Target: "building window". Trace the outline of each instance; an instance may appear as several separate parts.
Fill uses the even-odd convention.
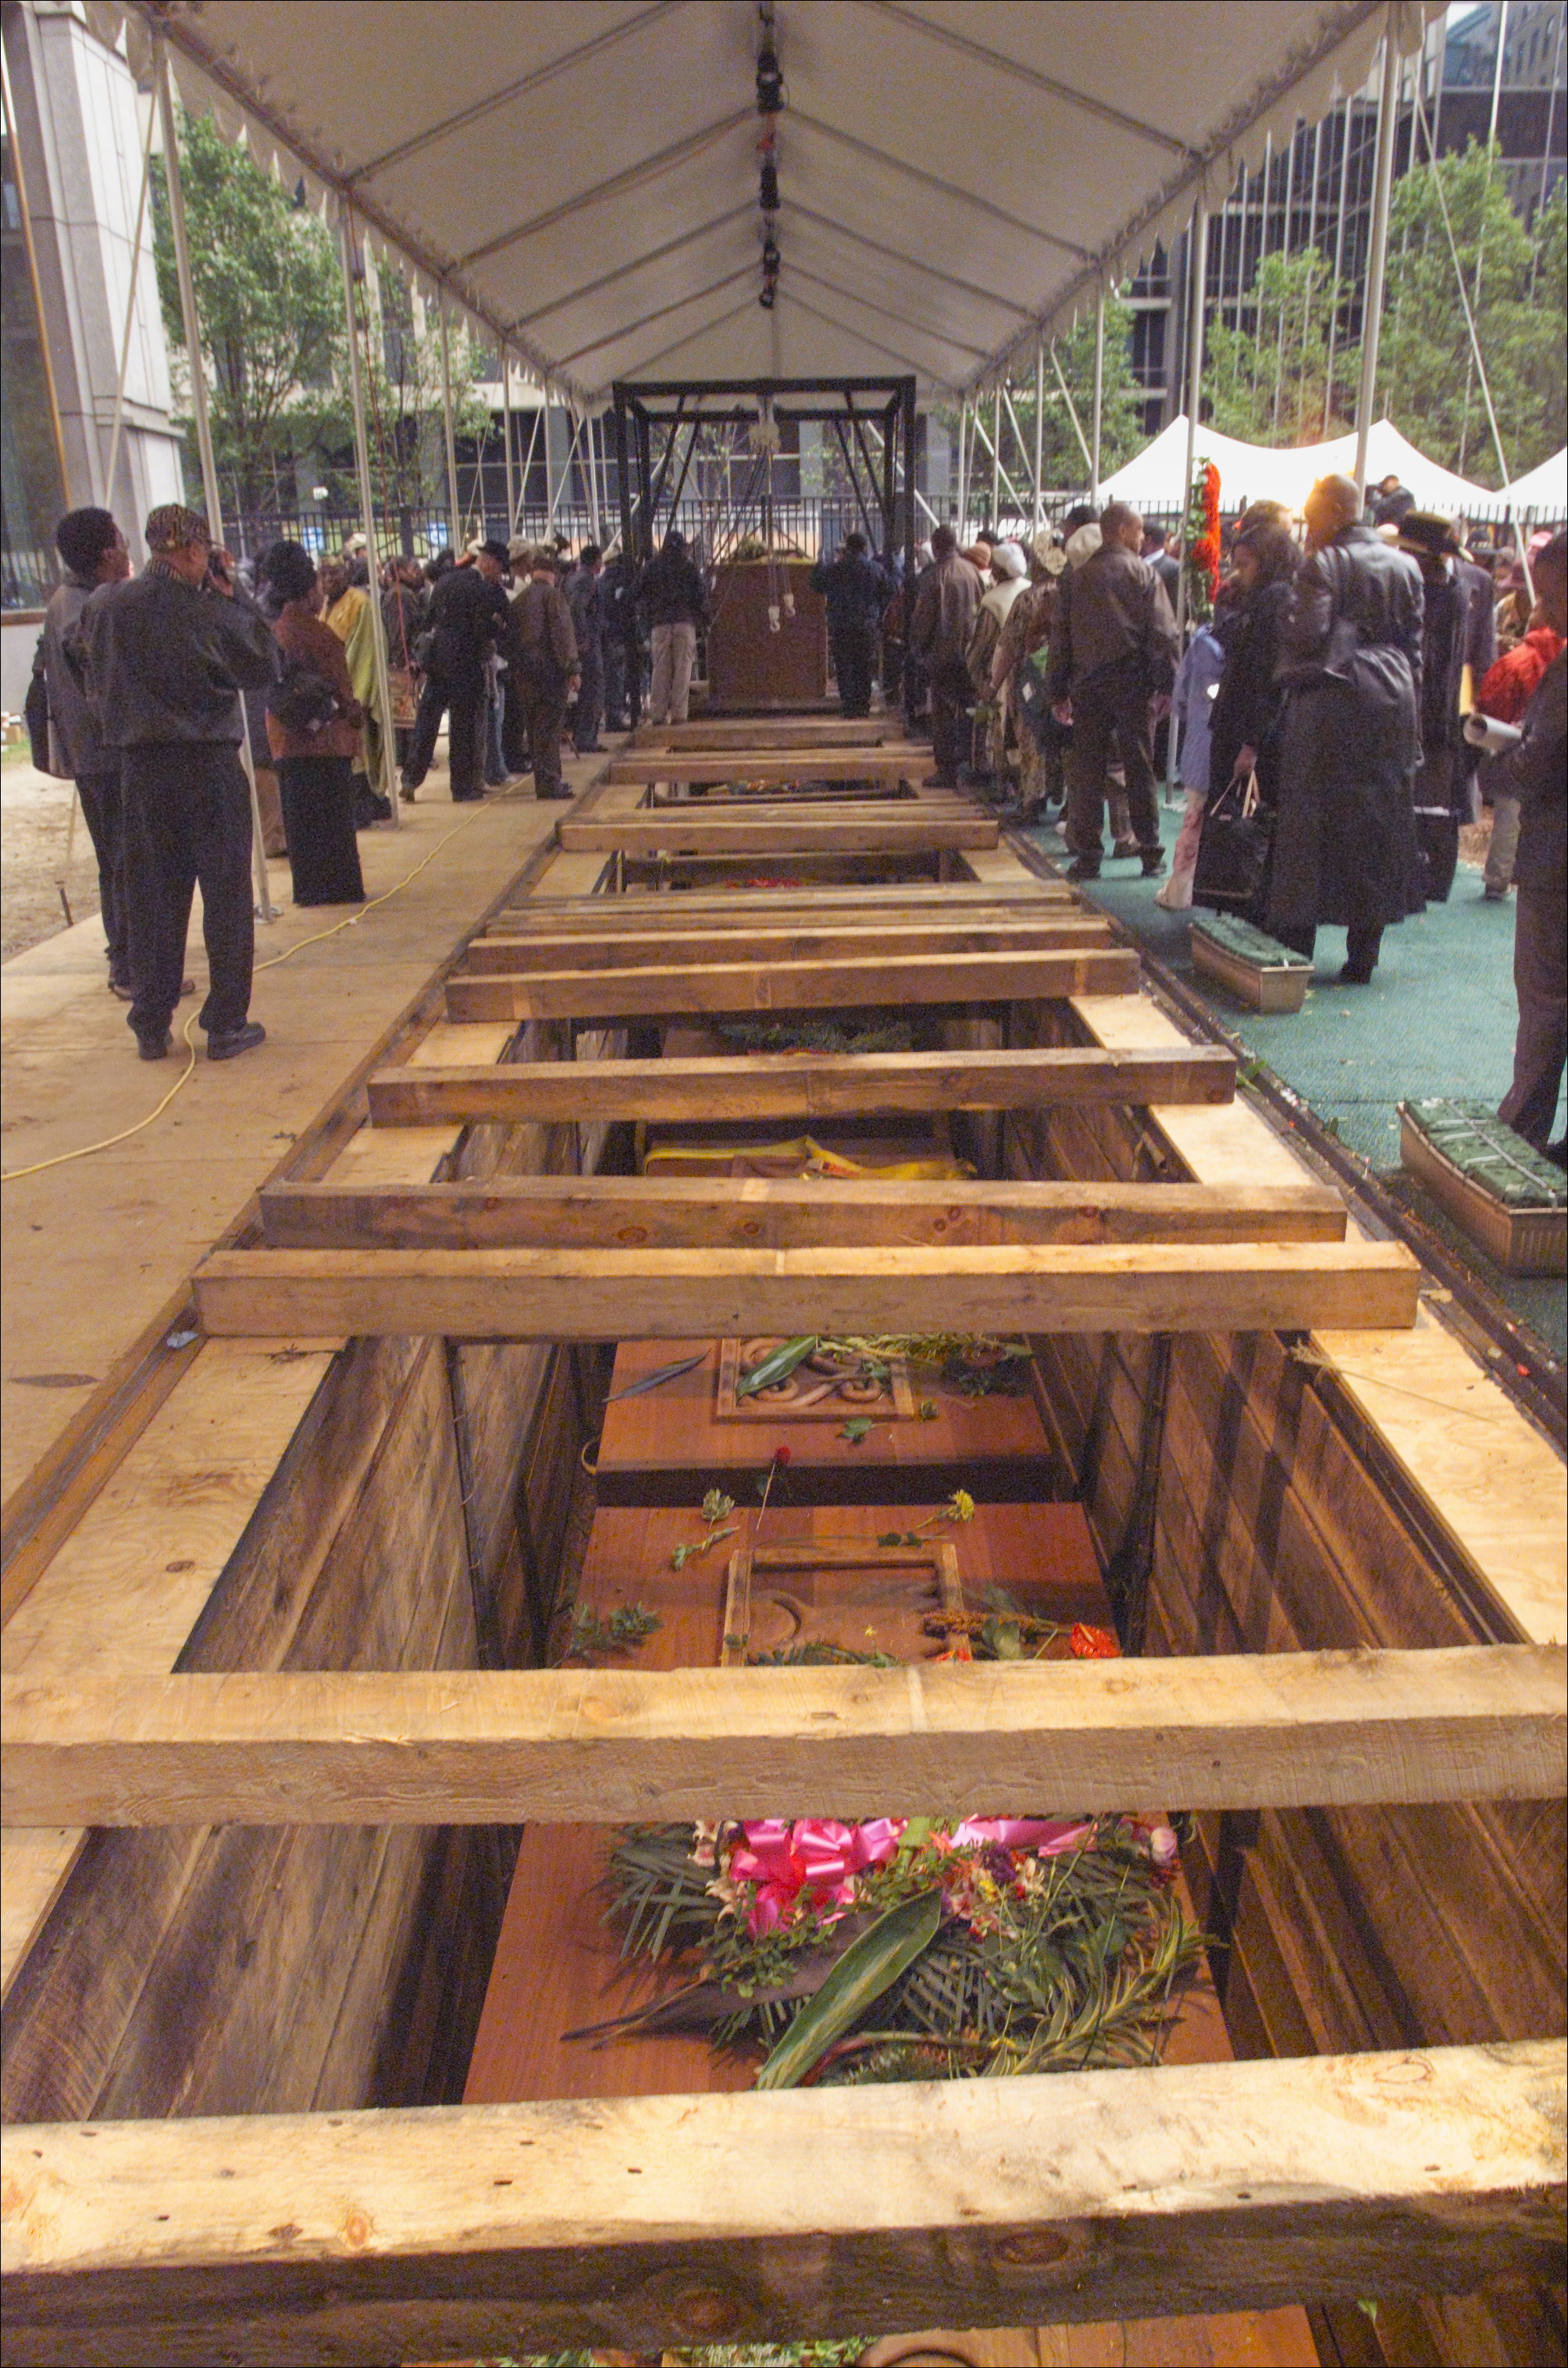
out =
[[[6,612],[40,609],[59,578],[52,536],[66,504],[58,424],[42,334],[21,190],[17,176],[12,128],[7,119],[0,131],[0,607]]]

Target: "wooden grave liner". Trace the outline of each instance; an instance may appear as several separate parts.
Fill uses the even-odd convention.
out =
[[[426,1012],[364,1086],[369,1125],[312,1142],[263,1198],[264,1228],[212,1253],[194,1282],[206,1338],[160,1402],[62,1473],[73,1526],[40,1515],[8,1603],[16,1647],[3,1698],[7,1871],[22,1878],[8,1959],[19,1966],[7,2182],[7,2358],[23,2361],[394,2359],[587,2342],[1067,2320],[1387,2294],[1464,2357],[1443,2303],[1506,2272],[1549,2276],[1561,2236],[1562,2048],[1528,2032],[1530,1950],[1482,2044],[1431,2044],[1376,2016],[1337,2047],[1334,2015],[1277,2060],[953,2084],[477,2108],[345,2105],[352,2094],[445,2094],[434,2053],[405,2081],[368,2082],[329,2034],[335,2017],[368,2045],[385,2005],[326,1949],[349,1877],[402,1918],[413,2030],[453,2008],[417,1938],[437,1911],[459,1935],[485,1836],[538,1821],[752,1814],[954,1813],[1050,1796],[1095,1811],[1167,1800],[1199,1814],[1205,1913],[1235,1952],[1239,2013],[1264,1958],[1248,1884],[1285,1880],[1268,1833],[1402,1837],[1437,1814],[1469,1850],[1562,1789],[1562,1656],[1525,1609],[1400,1647],[1362,1633],[1324,1650],[1284,1530],[1251,1583],[1270,1619],[1187,1617],[1181,1585],[1154,1584],[1144,1612],[1154,1656],[1117,1663],[582,1673],[517,1667],[583,1415],[578,1342],[839,1326],[1027,1331],[1063,1406],[1064,1445],[1101,1538],[1121,1527],[1157,1387],[1180,1482],[1230,1454],[1226,1520],[1252,1453],[1245,1426],[1302,1332],[1385,1357],[1417,1321],[1417,1269],[1400,1248],[1357,1240],[1294,1167],[1231,1187],[1172,1181],[1234,1090],[1228,1058],[1188,1045],[1131,993],[1039,998],[1011,1047],[858,1061],[570,1062],[564,1014],[483,1025]],[[1082,1180],[913,1187],[710,1185],[579,1175],[619,1119],[947,1108],[1006,1112],[1008,1156]],[[94,2070],[105,1982],[166,1996],[174,1900],[188,1951],[238,1946],[223,2047],[173,2021],[156,2078],[131,1995]],[[199,1523],[174,1486],[194,1408],[247,1425],[254,1482]],[[335,1999],[302,2080],[278,2070],[279,1980],[310,1970]],[[1403,1541],[1375,1576],[1420,1630],[1434,1566]],[[621,927],[573,896],[497,910],[504,930]],[[767,898],[687,898],[676,928],[768,925]],[[136,1908],[117,1934],[94,1903],[118,1872]],[[1174,1551],[1175,1488],[1155,1505],[1153,1572]],[[845,898],[795,896],[802,912],[842,924]],[[1199,1400],[1214,1369],[1232,1395],[1207,1422]],[[1072,910],[1013,888],[998,909]],[[929,916],[934,902],[897,892],[885,907]],[[1540,1472],[1511,1434],[1491,1452]],[[1234,1554],[1215,1532],[1222,1596]],[[1285,1509],[1314,1482],[1298,1463]]]

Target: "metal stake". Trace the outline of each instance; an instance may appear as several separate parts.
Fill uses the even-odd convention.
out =
[[[172,88],[164,38],[160,31],[154,37],[158,100],[164,137],[164,157],[183,324],[188,357],[193,420],[196,427],[209,529],[215,548],[223,546],[221,495],[210,431],[199,317],[190,263]],[[271,924],[279,916],[271,901],[263,828],[247,717],[241,696],[242,760],[248,782],[253,826],[253,861],[256,882],[256,909],[263,923]]]
[[[340,200],[338,224],[358,493],[367,541],[369,607],[376,700],[381,743],[381,792],[388,799],[393,827],[401,827],[389,666],[381,603],[373,497],[354,290],[356,260],[349,208]]]
[[[1384,38],[1367,276],[1364,297],[1361,367],[1356,423],[1357,442],[1354,478],[1358,492],[1365,496],[1369,443],[1378,365],[1393,164],[1398,59],[1395,33],[1395,9],[1391,0]]]

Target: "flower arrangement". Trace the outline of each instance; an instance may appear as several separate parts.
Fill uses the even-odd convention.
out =
[[[619,2031],[701,2030],[717,2048],[747,2042],[767,2047],[758,2087],[972,2077],[1156,2061],[1182,1977],[1196,1964],[1201,1943],[1173,1884],[1177,1839],[1169,1826],[1139,1817],[1056,1816],[1020,1817],[738,1820],[625,1828],[613,1845],[608,1878],[612,1915],[624,1924],[622,1954],[687,1975],[683,1986],[639,2012],[568,2035],[603,2038]]]
[[[1205,622],[1212,616],[1219,584],[1221,553],[1220,502],[1220,473],[1212,461],[1199,461],[1188,500],[1186,534],[1187,611],[1192,622]]]

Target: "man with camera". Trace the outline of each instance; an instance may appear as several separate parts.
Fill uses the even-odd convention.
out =
[[[237,751],[244,732],[239,692],[266,686],[275,674],[276,646],[268,621],[235,587],[231,554],[212,548],[206,520],[176,503],[154,508],[145,523],[149,564],[141,577],[101,585],[84,604],[74,641],[104,745],[118,752],[121,788],[127,936],[132,999],[128,1019],[143,1060],[162,1059],[172,1047],[170,1024],[180,992],[193,890],[200,884],[210,986],[199,1018],[211,1060],[230,1059],[263,1042],[266,1030],[248,1019],[255,931],[249,787]]]

